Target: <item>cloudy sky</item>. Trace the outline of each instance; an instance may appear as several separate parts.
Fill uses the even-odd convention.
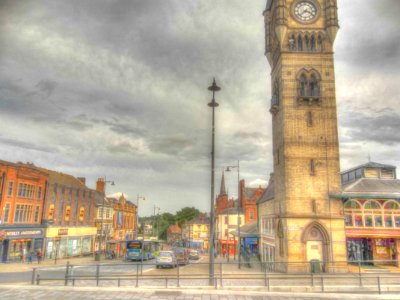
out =
[[[155,204],[163,211],[174,212],[185,206],[194,206],[204,211],[209,211],[210,183],[211,109],[206,105],[212,97],[207,89],[214,75],[222,90],[215,95],[218,103],[216,129],[216,186],[218,192],[222,167],[240,162],[241,177],[247,184],[265,181],[272,170],[271,117],[268,111],[270,94],[269,66],[264,55],[264,30],[262,12],[267,0],[185,0],[94,0],[44,1],[0,0],[0,159],[11,161],[29,161],[43,167],[86,178],[89,187],[94,188],[96,179],[103,176],[116,181],[116,185],[108,188],[108,192],[125,192],[134,202],[138,194],[147,197],[139,206],[144,215],[151,215]],[[341,169],[367,162],[369,153],[373,161],[400,166],[400,107],[399,103],[400,63],[400,0],[338,0],[340,27],[335,46],[336,58],[336,81],[340,139]],[[236,172],[225,174],[230,196],[236,196]]]

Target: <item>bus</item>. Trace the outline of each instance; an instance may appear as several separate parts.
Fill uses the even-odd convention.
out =
[[[134,240],[130,241],[126,241],[126,260],[139,261],[153,259],[155,258],[156,254],[158,251],[159,245],[158,241],[152,240]]]

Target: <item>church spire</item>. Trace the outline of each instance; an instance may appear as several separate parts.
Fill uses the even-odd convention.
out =
[[[220,195],[224,195],[228,194],[226,192],[225,184],[224,175],[224,171],[222,171],[221,186],[220,191]]]

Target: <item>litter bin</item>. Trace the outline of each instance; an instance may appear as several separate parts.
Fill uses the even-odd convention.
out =
[[[100,251],[96,251],[95,254],[95,261],[100,261],[100,257],[101,253]]]
[[[311,273],[320,273],[321,271],[321,264],[320,260],[314,259],[312,260],[310,260],[310,269]]]

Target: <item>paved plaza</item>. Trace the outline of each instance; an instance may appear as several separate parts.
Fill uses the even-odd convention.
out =
[[[224,290],[196,289],[179,290],[173,289],[163,290],[124,288],[109,288],[71,287],[39,286],[3,285],[0,288],[1,299],[38,299],[42,300],[53,299],[66,299],[70,300],[89,299],[94,299],[98,300],[105,299],[122,299],[126,300],[135,299],[158,299],[195,300],[259,300],[263,299],[270,300],[294,300],[298,299],[305,300],[328,299],[361,299],[365,300],[372,299],[399,299],[399,295],[365,295],[343,294],[325,294],[303,293],[273,293],[258,291]]]

